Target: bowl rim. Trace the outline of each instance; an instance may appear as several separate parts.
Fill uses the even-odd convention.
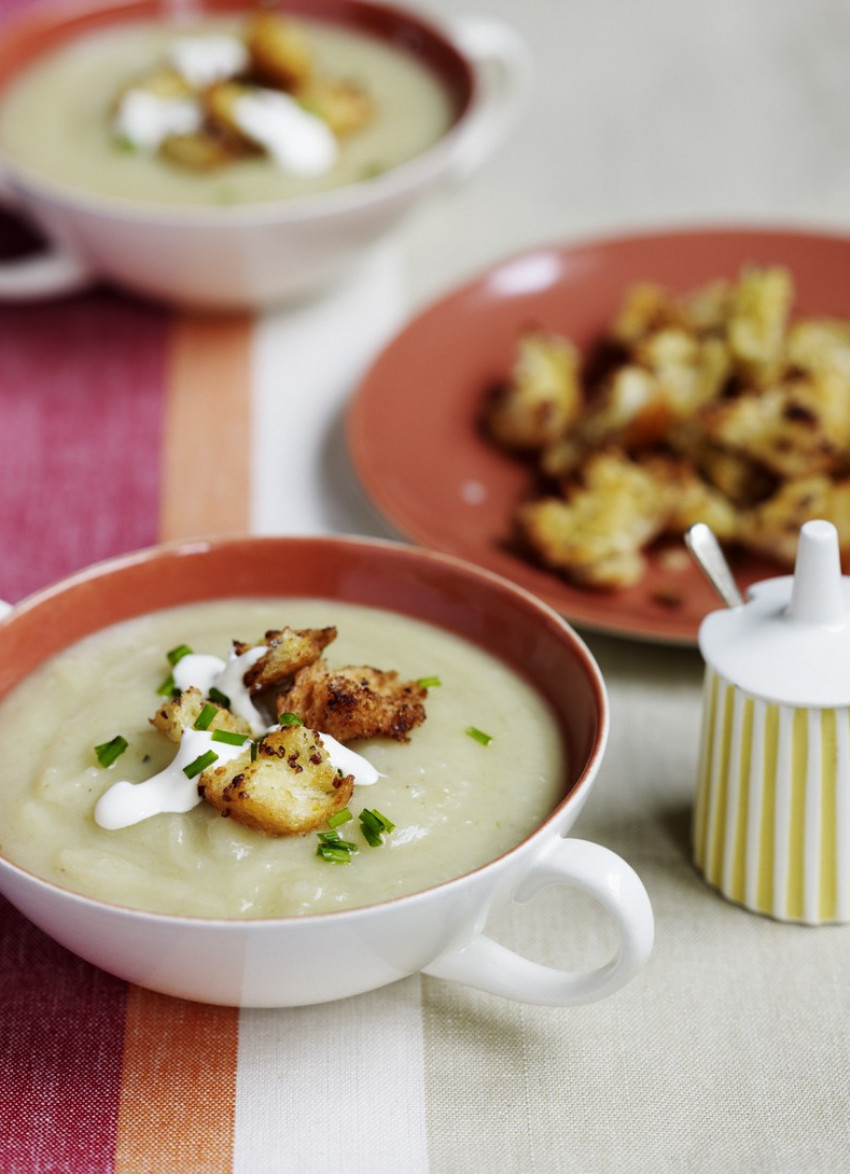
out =
[[[597,730],[581,771],[558,804],[528,835],[497,857],[463,873],[414,892],[340,910],[293,915],[244,918],[173,914],[126,905],[73,891],[16,863],[0,851],[0,877],[9,872],[64,901],[91,909],[164,925],[228,927],[229,932],[247,932],[246,927],[295,926],[309,927],[339,919],[349,922],[375,915],[376,911],[395,909],[431,899],[434,894],[464,888],[487,871],[500,872],[545,841],[564,836],[559,827],[570,809],[578,805],[580,810],[597,775],[609,738],[610,712],[607,690],[600,667],[583,639],[560,613],[534,594],[498,574],[448,554],[393,539],[348,535],[218,535],[159,543],[95,562],[27,595],[0,619],[0,637],[19,617],[46,606],[72,588],[150,562],[204,554],[244,545],[286,546],[293,543],[317,546],[345,546],[368,552],[391,552],[488,584],[504,596],[510,596],[558,630],[575,652],[595,699]],[[26,679],[26,672],[14,685]]]

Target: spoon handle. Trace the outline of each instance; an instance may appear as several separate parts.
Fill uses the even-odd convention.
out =
[[[728,564],[714,532],[704,523],[695,523],[684,535],[685,543],[702,571],[726,606],[735,607],[742,605],[744,600],[735,582]]]

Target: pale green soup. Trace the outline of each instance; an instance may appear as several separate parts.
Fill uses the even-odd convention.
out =
[[[159,60],[175,34],[196,36],[209,32],[239,32],[239,22],[207,20],[201,24],[169,26],[159,22],[139,23],[85,36],[41,59],[12,83],[0,107],[0,142],[6,151],[42,178],[63,187],[128,201],[175,205],[228,205],[295,197],[350,184],[397,166],[432,146],[446,131],[454,117],[450,97],[436,75],[410,55],[370,36],[318,22],[298,21],[307,31],[319,71],[330,76],[358,81],[369,93],[377,111],[371,123],[342,142],[340,159],[332,171],[309,179],[286,174],[266,158],[243,159],[214,174],[192,173],[154,157],[120,150],[110,131],[111,108],[120,89]]]
[[[38,670],[0,704],[0,756],[3,792],[0,850],[12,861],[71,890],[127,905],[176,914],[238,918],[309,914],[371,904],[421,890],[465,873],[503,854],[530,834],[562,799],[566,768],[556,721],[541,697],[512,670],[467,641],[435,627],[385,612],[330,601],[244,601],[194,605],[123,623],[77,643]],[[317,834],[273,838],[240,826],[203,803],[185,815],[161,814],[119,832],[101,829],[92,818],[96,800],[118,779],[141,782],[168,763],[176,751],[147,721],[158,705],[156,691],[167,671],[166,651],[185,641],[196,651],[226,657],[233,637],[251,641],[284,624],[296,627],[336,625],[340,634],[324,653],[329,665],[366,664],[399,671],[407,680],[438,676],[441,683],[429,689],[426,720],[405,744],[380,738],[351,744],[384,775],[375,785],[356,788],[350,807],[356,819],[343,830],[359,847],[348,864],[334,864],[316,857]],[[376,808],[396,825],[380,847],[369,847],[361,836],[356,816],[363,807]],[[118,734],[126,736],[130,748],[109,769],[99,766],[92,748]],[[466,733],[470,725],[493,736],[485,746]]]

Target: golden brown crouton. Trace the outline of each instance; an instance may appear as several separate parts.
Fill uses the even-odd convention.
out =
[[[682,313],[675,299],[665,289],[651,282],[638,282],[629,287],[624,294],[620,308],[608,332],[609,339],[628,347],[649,333],[670,326],[678,326],[682,320]]]
[[[306,832],[322,826],[330,816],[347,805],[355,785],[352,775],[340,775],[330,761],[319,734],[303,726],[290,726],[270,733],[260,741],[253,761],[250,749],[226,764],[203,771],[198,780],[198,793],[224,816],[271,835],[286,835]]]
[[[839,529],[840,545],[846,551],[850,534],[850,487],[845,483],[835,487],[828,477],[816,476],[781,485],[772,496],[744,515],[741,521],[742,537],[749,548],[789,566],[794,563],[801,524],[812,518],[832,520]]]
[[[700,421],[706,436],[715,443],[730,450],[740,452],[780,477],[790,479],[836,471],[847,465],[850,442],[850,396],[847,381],[837,374],[827,371],[816,377],[790,376],[783,382],[710,405],[701,413]]]
[[[279,88],[290,91],[305,83],[312,73],[313,59],[309,41],[300,25],[279,14],[266,12],[257,15],[252,21],[247,31],[246,42],[251,58],[253,69],[262,80]]]
[[[228,136],[232,142],[242,140],[249,144],[250,141],[240,126],[235,114],[236,104],[241,98],[255,94],[257,89],[242,83],[228,80],[215,83],[204,90],[201,96],[202,105],[209,124],[221,135]]]
[[[225,708],[204,698],[200,690],[193,686],[181,692],[179,696],[166,702],[158,709],[150,723],[172,742],[179,743],[183,730],[192,727],[206,705],[214,705],[216,712],[214,717],[206,728],[210,730],[220,729],[248,735],[252,732],[249,723]]]
[[[176,68],[169,66],[162,66],[154,69],[137,79],[120,91],[117,99],[119,103],[129,90],[142,90],[157,97],[165,99],[173,99],[190,98],[195,96],[191,86],[184,76]]]
[[[301,718],[308,727],[321,730],[343,743],[357,739],[387,735],[399,741],[407,741],[411,730],[425,720],[424,700],[428,691],[416,682],[400,680],[397,672],[380,670],[363,666],[351,666],[330,670],[324,660],[320,660],[298,672],[289,689],[279,695],[277,701],[278,713],[292,712]]]
[[[578,351],[563,338],[531,330],[520,337],[516,361],[508,381],[497,389],[485,410],[485,425],[499,443],[514,449],[539,449],[558,441],[578,417],[582,404],[582,395],[578,378]]]
[[[742,274],[735,288],[733,302],[726,330],[727,341],[738,373],[748,383],[763,385],[776,378],[783,364],[784,338],[793,295],[793,285],[789,272],[783,267],[749,269]]]
[[[243,682],[253,694],[285,681],[301,669],[317,660],[323,651],[337,637],[337,628],[330,626],[320,629],[297,630],[287,626],[281,629],[267,631],[262,641],[252,645],[234,640],[234,649],[237,655],[242,655],[253,647],[267,646],[269,651],[244,674]]]
[[[203,130],[185,134],[167,136],[160,145],[159,152],[162,157],[170,162],[194,171],[209,172],[229,165],[248,152],[244,142],[230,135]]]
[[[721,541],[733,541],[738,536],[738,513],[730,501],[722,494],[703,480],[688,462],[680,459],[659,456],[642,459],[640,465],[655,478],[660,497],[667,501],[669,511],[664,524],[664,533],[682,534],[697,522],[703,522],[710,526]]]
[[[356,132],[369,123],[375,114],[374,103],[365,90],[355,82],[346,80],[312,78],[294,90],[293,95],[302,106],[322,119],[337,137],[343,138]]]
[[[654,475],[621,453],[604,451],[591,456],[583,468],[582,483],[567,487],[565,499],[546,498],[528,503],[520,508],[518,520],[521,533],[543,563],[565,574],[577,583],[605,589],[625,587],[639,581],[644,569],[643,548],[663,532],[671,509],[670,497]]]

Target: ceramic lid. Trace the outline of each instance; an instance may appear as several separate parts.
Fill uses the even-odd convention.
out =
[[[750,587],[745,604],[709,614],[699,629],[699,646],[706,662],[733,684],[768,701],[802,707],[850,706],[850,577],[842,576],[837,529],[830,522],[819,520],[806,523],[800,531],[794,574],[760,582]]]

